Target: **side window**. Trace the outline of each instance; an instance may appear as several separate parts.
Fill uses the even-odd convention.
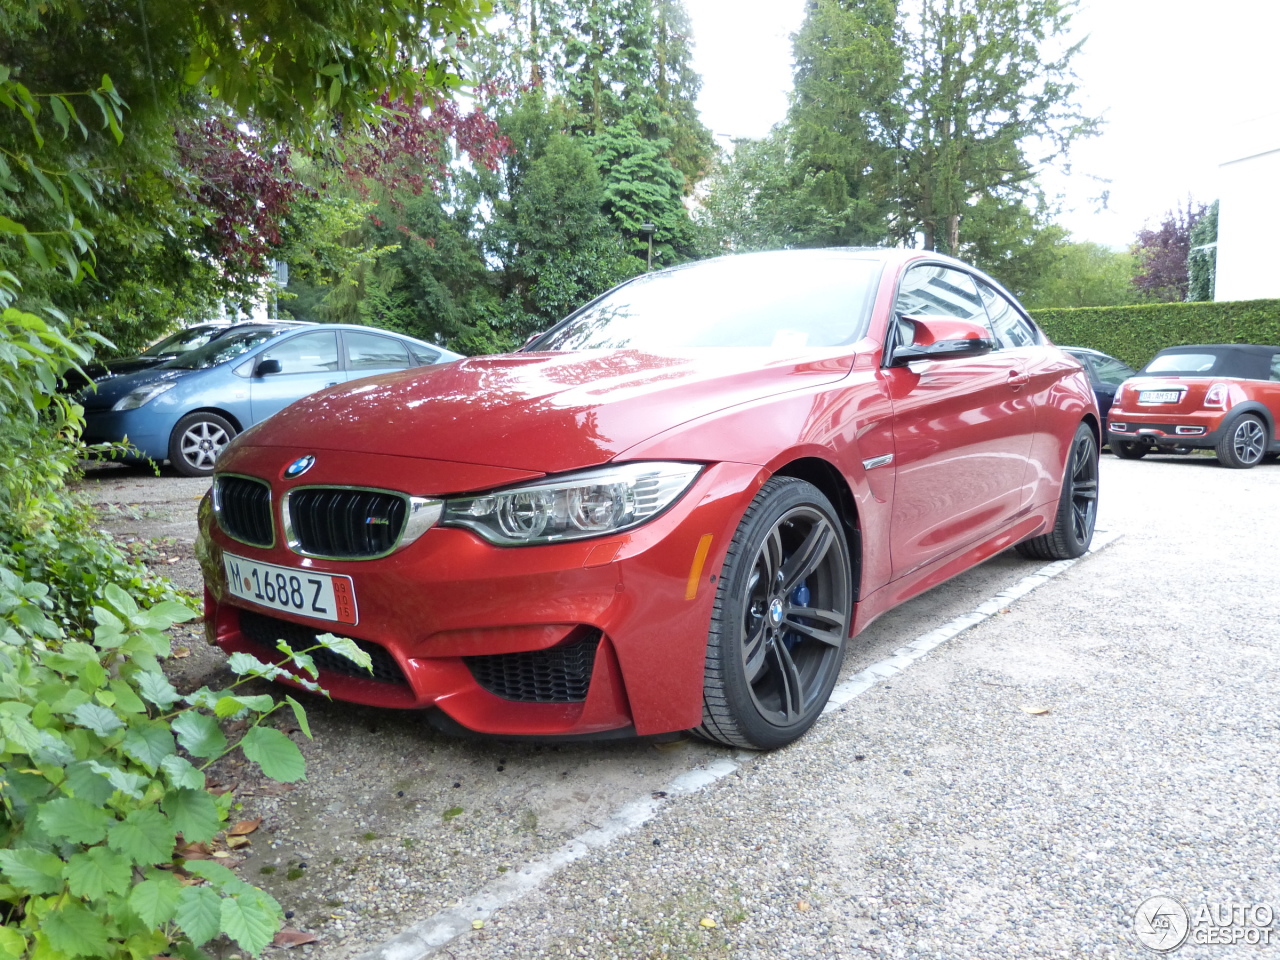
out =
[[[1089,356],[1095,372],[1099,380],[1103,383],[1117,386],[1129,378],[1135,375],[1135,371],[1123,363],[1111,357]]]
[[[436,363],[441,356],[441,352],[416,344],[410,343],[408,346],[416,362],[420,365],[428,365]]]
[[[388,337],[349,331],[345,331],[344,336],[347,352],[347,370],[354,371],[378,369],[382,370],[404,368],[412,365],[408,352],[403,342]]]
[[[913,331],[910,324],[901,322],[903,317],[949,317],[975,323],[989,328],[987,313],[979,296],[972,277],[966,273],[942,266],[926,265],[911,268],[901,282],[894,308],[889,350],[895,346],[911,344]]]
[[[338,369],[337,338],[335,332],[316,332],[293,337],[263,353],[259,360],[279,360],[281,368],[280,373],[271,376],[305,373],[332,372]]]
[[[1009,348],[1035,345],[1041,342],[1039,333],[1007,298],[982,280],[977,280],[978,286],[990,317],[990,323],[999,344],[1002,348]]]
[[[1280,352],[1272,356],[1270,371],[1270,381],[1280,381]]]

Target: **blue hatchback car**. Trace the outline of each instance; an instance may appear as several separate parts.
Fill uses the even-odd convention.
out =
[[[84,438],[87,443],[127,441],[145,458],[168,461],[185,476],[209,476],[219,453],[233,437],[294,401],[320,389],[360,378],[459,359],[459,354],[403,336],[361,326],[280,321],[243,327],[197,349],[147,370],[105,380],[79,394],[86,421]]]

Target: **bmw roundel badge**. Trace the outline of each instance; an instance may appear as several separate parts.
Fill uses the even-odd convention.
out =
[[[288,465],[282,474],[285,479],[293,479],[300,476],[309,470],[315,464],[315,456],[309,454],[299,458]]]

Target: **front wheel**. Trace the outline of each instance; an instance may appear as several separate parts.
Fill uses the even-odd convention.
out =
[[[1048,533],[1020,543],[1016,548],[1021,555],[1030,559],[1047,560],[1072,559],[1083,555],[1089,549],[1096,522],[1099,469],[1098,447],[1089,424],[1081,423],[1076,431],[1067,459],[1054,528]]]
[[[814,486],[797,478],[774,477],[764,485],[747,510],[729,546],[716,594],[705,663],[703,723],[694,733],[725,745],[764,750],[779,748],[799,738],[817,720],[839,675],[851,622],[850,556],[840,519],[828,499]]]
[[[1244,414],[1226,428],[1216,444],[1215,451],[1219,462],[1228,467],[1238,469],[1246,469],[1257,465],[1262,459],[1269,445],[1266,426],[1260,418],[1251,414]]]
[[[207,412],[197,412],[183,417],[177,424],[171,434],[169,445],[169,459],[175,470],[186,477],[201,477],[211,475],[217,458],[225,447],[237,433],[235,427],[227,420],[219,415]]]

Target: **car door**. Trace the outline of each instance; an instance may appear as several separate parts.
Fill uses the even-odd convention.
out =
[[[257,356],[249,379],[252,423],[260,422],[294,401],[315,391],[342,382],[345,378],[339,367],[338,339],[336,331],[318,331],[298,334],[271,345]]]
[[[351,380],[401,370],[415,365],[404,342],[391,337],[361,331],[343,330],[342,335],[346,359],[346,379]]]
[[[1027,377],[1024,360],[1015,351],[998,349],[984,356],[918,361],[905,366],[888,366],[885,371],[893,407],[896,479],[891,524],[892,573],[895,579],[992,534],[1014,516],[1021,505],[1023,477],[1030,453],[1035,413],[1026,393]],[[926,264],[910,268],[899,285],[890,331],[897,338],[900,319],[907,316],[952,317],[990,327],[986,310],[972,275],[949,266]],[[885,354],[891,357],[892,341]]]

